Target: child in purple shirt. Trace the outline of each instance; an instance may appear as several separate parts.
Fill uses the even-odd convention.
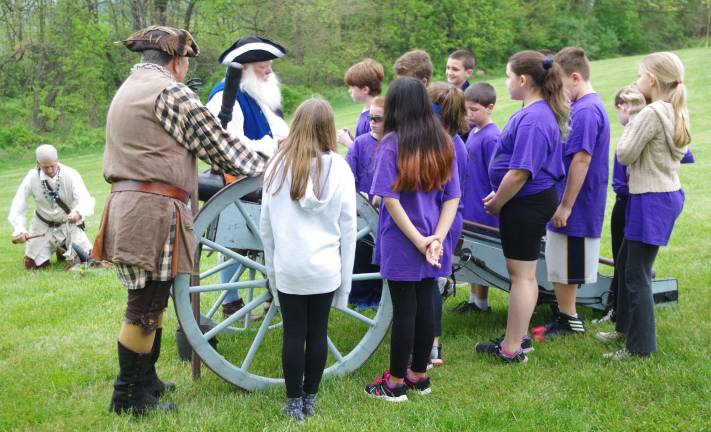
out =
[[[525,353],[532,349],[527,333],[530,320],[537,301],[538,291],[536,268],[546,224],[558,205],[555,183],[564,176],[561,147],[561,136],[567,135],[568,107],[562,85],[560,67],[550,58],[537,51],[522,51],[510,57],[506,70],[508,90],[512,99],[523,101],[523,108],[511,116],[502,133],[500,144],[489,167],[489,173],[494,191],[484,199],[484,207],[490,215],[499,215],[501,243],[511,284],[506,335],[498,341],[476,343],[476,353],[497,355],[502,361],[526,363],[528,359]]]
[[[355,130],[355,137],[365,134],[370,131],[369,116],[369,108],[373,99],[381,93],[382,85],[384,78],[384,69],[381,63],[369,58],[367,58],[350,67],[345,73],[344,80],[349,89],[349,93],[354,102],[362,103],[363,109],[358,118]],[[342,129],[337,132],[337,139],[338,143],[350,148],[353,143],[354,138],[347,129]]]
[[[358,136],[349,150],[345,158],[353,173],[356,183],[356,190],[362,194],[366,194],[374,205],[378,205],[379,197],[371,196],[370,191],[375,168],[376,152],[380,144],[383,130],[384,97],[377,96],[371,103],[369,118],[371,129],[368,133]],[[354,304],[356,310],[363,310],[369,308],[377,308],[380,301],[382,289],[382,282],[377,280],[353,281],[348,303]],[[377,273],[379,270],[378,266],[372,264],[373,240],[371,236],[358,241],[356,247],[356,255],[353,273]]]
[[[609,170],[610,123],[602,102],[590,83],[590,65],[583,49],[575,47],[565,47],[556,54],[555,61],[562,67],[564,88],[571,102],[571,129],[564,145],[563,161],[566,172],[565,179],[557,184],[560,203],[547,228],[545,250],[548,279],[553,284],[559,310],[547,324],[533,329],[534,338],[541,340],[568,334],[584,334],[584,322],[578,317],[576,307],[576,294],[580,284],[597,282],[600,241],[604,217]]]
[[[492,188],[488,173],[490,163],[494,153],[500,142],[500,131],[492,121],[491,116],[496,100],[496,93],[494,87],[487,83],[476,83],[465,90],[465,104],[467,111],[467,122],[474,125],[466,143],[468,161],[462,186],[463,216],[465,220],[492,227],[499,228],[498,218],[487,213],[484,208],[482,200],[492,192]],[[491,310],[488,303],[488,287],[477,284],[471,284],[469,299],[461,302],[452,310],[457,313],[484,312]]]
[[[459,183],[462,184],[467,170],[468,157],[466,147],[459,134],[469,128],[466,119],[466,106],[463,92],[450,83],[434,82],[428,88],[428,93],[438,116],[441,124],[451,137],[455,152],[455,159],[459,176]],[[440,287],[452,282],[443,278],[433,286],[434,314],[434,340],[430,360],[434,366],[443,365],[442,347],[440,339],[442,330],[441,320],[442,314],[443,293],[440,292]],[[457,213],[446,241],[449,242],[450,251],[454,250],[461,234],[464,208],[462,200],[460,200]]]
[[[390,365],[389,370],[364,388],[367,395],[393,402],[407,401],[407,389],[423,394],[431,393],[430,381],[426,371],[433,340],[433,287],[434,279],[451,274],[451,245],[446,239],[456,215],[460,194],[458,173],[451,139],[439,124],[424,86],[415,78],[406,77],[394,80],[388,91],[385,102],[384,136],[378,153],[371,194],[382,196],[374,262],[380,265],[381,275],[387,280],[393,307]],[[413,361],[408,369],[408,359],[411,353]]]

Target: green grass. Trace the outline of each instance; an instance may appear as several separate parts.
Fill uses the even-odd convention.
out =
[[[0,430],[343,430],[661,430],[709,430],[711,411],[710,312],[709,285],[711,281],[711,203],[704,186],[710,168],[711,114],[708,62],[711,50],[699,48],[677,52],[686,64],[694,148],[697,163],[680,169],[687,200],[669,247],[662,248],[655,264],[658,276],[679,279],[680,304],[657,310],[659,352],[650,361],[610,363],[600,357],[607,350],[587,335],[538,345],[526,366],[509,366],[471,354],[474,342],[501,334],[505,325],[507,296],[499,291],[492,292],[493,313],[487,315],[462,317],[445,312],[443,341],[446,366],[432,371],[434,391],[430,397],[412,397],[408,404],[392,405],[369,399],[362,393],[362,386],[387,367],[389,343],[385,341],[363,368],[348,376],[324,381],[320,394],[318,415],[301,427],[284,420],[279,411],[283,396],[282,387],[258,393],[240,392],[204,368],[202,380],[191,380],[189,364],[179,361],[172,336],[177,324],[172,304],[167,311],[164,350],[158,367],[161,375],[176,380],[179,389],[170,398],[180,405],[177,414],[157,415],[138,420],[106,413],[116,369],[115,341],[127,294],[111,270],[76,275],[63,273],[61,265],[54,265],[51,270],[34,274],[21,269],[22,247],[9,244],[10,230],[6,222],[0,230],[0,351]],[[615,119],[611,101],[615,90],[635,79],[638,57],[593,62],[593,84],[607,104],[611,119]],[[101,177],[101,153],[67,156],[62,161],[80,170],[97,202],[96,215],[101,212],[108,188]],[[0,161],[0,202],[6,215],[15,189],[32,162],[26,161]],[[494,117],[500,128],[519,104],[508,99],[502,78],[492,82],[500,95]],[[361,106],[349,102],[346,96],[334,103],[338,127],[353,127]],[[259,352],[277,368],[279,352],[277,336]],[[90,237],[97,231],[99,217],[94,215],[87,223]],[[602,255],[609,255],[609,229],[606,225]],[[548,310],[540,307],[532,323],[541,323]],[[620,136],[620,126],[613,125],[613,143]],[[585,319],[593,318],[593,311],[580,310]],[[460,287],[457,301],[465,297],[467,288]],[[346,334],[351,330],[342,326],[333,330]],[[609,193],[608,216],[613,204]]]

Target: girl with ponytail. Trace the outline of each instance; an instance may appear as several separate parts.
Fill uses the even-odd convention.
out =
[[[659,247],[668,243],[675,221],[681,212],[684,204],[684,196],[677,170],[688,149],[691,139],[684,81],[684,65],[675,54],[667,52],[657,52],[644,57],[638,68],[639,77],[635,85],[649,103],[626,126],[616,150],[616,156],[621,164],[627,166],[629,192],[623,241],[617,255],[616,268],[619,275],[618,287],[616,332],[606,339],[626,340],[626,348],[606,355],[613,359],[632,357],[647,357],[656,351],[654,301],[651,287],[652,269]]]
[[[512,115],[503,130],[500,144],[495,152],[489,167],[489,174],[494,192],[484,199],[484,207],[489,214],[499,216],[501,241],[511,285],[507,326],[505,337],[486,343],[478,343],[475,348],[478,353],[495,355],[507,362],[527,362],[526,352],[532,351],[531,341],[527,334],[529,323],[537,301],[538,289],[536,278],[536,266],[546,225],[558,206],[558,198],[555,184],[564,177],[561,139],[567,135],[569,110],[563,88],[560,67],[552,58],[536,51],[522,51],[510,57],[506,70],[508,90],[512,99],[523,101],[523,108]]]

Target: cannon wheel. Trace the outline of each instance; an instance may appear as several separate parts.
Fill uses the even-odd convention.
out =
[[[248,278],[237,276],[230,282],[224,284],[207,281],[199,286],[190,286],[190,275],[182,274],[177,276],[174,283],[174,303],[178,319],[190,345],[207,367],[228,382],[248,391],[252,391],[283,384],[281,364],[281,333],[278,308],[273,304],[259,321],[251,321],[250,314],[262,310],[262,304],[270,300],[271,295],[266,287],[267,278],[265,268],[253,254],[241,254],[234,251],[241,247],[226,248],[220,244],[220,237],[210,240],[210,233],[223,211],[234,204],[232,215],[239,215],[250,233],[258,233],[259,220],[248,207],[259,206],[241,199],[260,189],[262,181],[260,177],[245,179],[224,188],[203,205],[195,220],[195,230],[201,250],[200,271],[201,281],[211,277],[227,265],[235,263],[240,264],[238,274],[246,273]],[[329,321],[329,359],[323,376],[342,375],[358,369],[378,347],[387,332],[393,314],[387,284],[383,280],[383,292],[380,305],[373,316],[347,308],[332,308]],[[248,291],[245,307],[227,319],[216,320],[215,312],[229,287]],[[358,239],[376,232],[378,217],[376,210],[362,196],[357,195]],[[214,303],[201,301],[207,308],[202,310],[201,324],[207,324],[212,328],[203,335],[192,312],[190,298],[192,293],[210,294],[218,297]],[[218,251],[228,258],[228,262],[215,264],[213,259],[206,259],[207,250]],[[354,280],[382,279],[379,273],[354,274]],[[237,346],[230,355],[224,353],[223,346],[231,343]],[[219,353],[208,341],[215,336],[219,336]],[[261,245],[259,234],[252,236]],[[251,252],[260,252],[251,244]],[[265,341],[270,347],[264,347]]]

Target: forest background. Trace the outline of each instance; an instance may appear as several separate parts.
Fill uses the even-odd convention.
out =
[[[238,0],[1,0],[0,5],[0,158],[30,157],[37,142],[52,142],[64,151],[102,147],[104,140],[103,124],[111,98],[138,57],[115,42],[150,24],[166,24],[190,30],[200,44],[202,54],[192,61],[189,77],[200,77],[205,84],[200,93],[204,101],[210,88],[224,76],[224,67],[217,63],[218,55],[239,37],[250,33],[267,37],[287,47],[287,56],[273,65],[283,83],[284,105],[287,116],[303,99],[316,92],[328,97],[344,97],[343,74],[350,65],[367,56],[386,64],[387,81],[391,78],[391,64],[403,51],[422,47],[432,55],[436,76],[443,77],[446,56],[453,50],[466,47],[477,55],[477,74],[499,76],[508,56],[521,49],[556,49],[570,45],[583,46],[591,60],[708,44],[711,21],[711,0],[438,0]]]

